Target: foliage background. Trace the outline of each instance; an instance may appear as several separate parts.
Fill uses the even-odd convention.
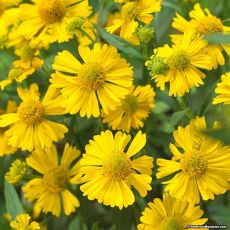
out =
[[[120,40],[116,39],[98,28],[101,37],[99,39],[103,42],[107,41],[118,48],[123,56],[134,66],[135,79],[135,83],[141,85],[149,83],[155,88],[157,94],[155,107],[146,121],[143,130],[147,135],[147,144],[145,148],[145,153],[156,158],[161,157],[166,159],[170,159],[169,143],[173,141],[172,131],[179,125],[188,125],[189,119],[185,116],[188,111],[187,106],[182,101],[167,95],[167,92],[162,92],[156,89],[148,76],[148,72],[144,66],[145,59],[151,55],[153,46],[160,46],[170,42],[169,35],[174,32],[171,26],[172,20],[176,11],[187,18],[189,12],[193,7],[194,2],[199,2],[201,6],[209,8],[215,15],[224,20],[226,25],[230,26],[230,0],[203,0],[199,1],[165,0],[163,3],[161,12],[156,14],[155,18],[152,24],[155,31],[155,40],[146,47],[134,47]],[[51,216],[41,216],[40,221],[45,219],[48,229],[62,230],[111,229],[136,229],[141,213],[146,206],[148,202],[157,197],[162,197],[163,188],[160,180],[156,180],[156,164],[153,175],[152,189],[145,198],[141,198],[136,192],[136,200],[135,204],[121,211],[119,209],[107,207],[97,203],[89,201],[79,192],[79,188],[76,187],[76,194],[80,201],[81,205],[77,212],[68,217],[63,215],[59,218]],[[207,120],[211,122],[218,119],[225,119],[222,105],[214,106],[211,103],[216,85],[220,78],[221,74],[230,71],[230,59],[226,57],[226,65],[215,70],[207,72],[204,86],[193,89],[184,99],[190,108],[193,115],[205,115]],[[63,149],[63,143],[67,141],[76,146],[84,153],[84,147],[93,136],[108,128],[102,124],[100,119],[90,118],[92,119],[82,118],[78,115],[73,116],[67,115],[60,118],[69,128],[69,132],[63,142],[59,144],[59,148]],[[42,93],[47,89],[49,75],[52,71],[51,65],[57,52],[66,49],[77,55],[77,40],[72,40],[71,42],[60,44],[54,44],[47,50],[42,52],[42,56],[45,61],[45,66],[34,75],[22,83],[23,86],[27,86],[33,82],[38,82]],[[28,155],[27,152],[18,151],[15,155],[0,158],[0,229],[5,230],[10,229],[8,222],[4,216],[7,211],[6,206],[12,205],[12,210],[20,208],[21,204],[15,199],[16,195],[12,187],[9,188],[12,193],[8,194],[8,201],[4,194],[4,176],[9,166],[13,159]],[[207,224],[221,224],[230,226],[230,191],[225,194],[218,197],[214,201],[202,202],[202,208],[209,220]],[[117,9],[116,4],[111,0],[91,0],[90,2],[94,9],[99,15],[99,27],[103,27],[109,14]],[[11,50],[0,50],[0,78],[4,79],[7,75],[12,61],[16,58]],[[8,100],[11,99],[18,101],[16,94],[16,82],[4,91],[0,91],[0,107],[4,108]],[[225,130],[220,134],[215,134],[229,144],[230,142],[230,130]],[[19,196],[22,201],[25,210],[32,210],[32,207],[23,198],[18,188],[16,187]]]

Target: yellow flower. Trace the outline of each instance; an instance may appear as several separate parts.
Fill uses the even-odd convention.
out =
[[[80,151],[76,148],[71,146],[67,143],[64,149],[60,164],[58,162],[58,154],[55,146],[54,145],[50,148],[42,150],[37,150],[33,152],[31,156],[26,159],[27,164],[41,174],[42,174],[42,177],[38,177],[29,181],[22,189],[27,199],[32,202],[32,201],[36,200],[35,205],[39,207],[44,213],[50,212],[56,216],[60,216],[61,210],[61,203],[65,214],[69,215],[77,209],[75,208],[80,206],[78,199],[66,188],[68,184],[80,184],[80,176],[78,176],[79,170],[79,163],[75,163],[74,165],[70,167],[73,161],[77,159],[80,155]]]
[[[230,72],[227,73],[221,76],[221,78],[222,82],[218,83],[216,89],[215,88],[215,93],[219,95],[213,99],[213,104],[220,104],[218,103],[230,104]]]
[[[21,5],[20,8],[22,12],[22,23],[19,28],[21,32],[27,40],[35,37],[40,40],[48,41],[51,43],[56,41],[61,42],[67,41],[72,37],[67,33],[66,28],[69,20],[75,17],[88,17],[91,13],[91,8],[88,3],[88,0],[79,1],[77,0],[41,0],[33,0],[31,4],[26,3]]]
[[[5,178],[9,183],[14,184],[20,184],[24,178],[27,172],[27,168],[26,163],[18,159],[11,164],[11,166],[8,173],[6,173]]]
[[[111,131],[107,130],[99,135],[94,136],[94,140],[89,141],[91,142],[85,147],[86,151],[81,162],[82,167],[81,167],[80,171],[83,175],[82,180],[83,184],[80,188],[84,196],[87,196],[89,200],[97,199],[99,203],[113,207],[117,206],[121,209],[134,203],[135,199],[134,195],[131,189],[131,185],[139,192],[142,197],[147,196],[147,191],[152,190],[150,185],[152,178],[151,178],[153,163],[153,158],[145,155],[135,159],[130,159],[135,155],[145,146],[147,136],[139,131],[126,152],[125,149],[131,138],[131,136],[118,131],[114,137]]]
[[[154,202],[149,202],[148,205],[142,213],[140,220],[142,223],[138,225],[138,230],[173,230],[192,229],[190,228],[186,228],[187,225],[202,225],[206,223],[208,219],[206,218],[201,218],[204,212],[200,208],[200,207],[195,205],[195,204],[180,200],[170,196],[166,193],[163,194],[163,200],[157,198],[152,201]]]
[[[30,221],[31,217],[27,214],[20,214],[16,216],[16,221],[12,221],[11,220],[10,225],[13,229],[20,230],[35,230],[40,229],[40,225],[38,223],[34,221],[32,222]]]
[[[118,30],[120,30],[120,37],[124,38],[125,39],[132,37],[136,30],[139,24],[139,22],[142,22],[146,24],[151,24],[149,23],[153,20],[153,16],[152,13],[159,12],[161,8],[161,1],[155,0],[140,0],[138,1],[130,1],[122,6],[121,9],[121,14],[120,18],[116,19],[113,20],[113,25],[107,27],[107,30],[112,33],[113,33]]]
[[[154,105],[154,99],[155,93],[149,84],[145,86],[137,86],[136,88],[132,87],[130,90],[129,94],[126,95],[124,99],[121,99],[119,107],[118,105],[115,110],[110,110],[108,114],[103,114],[104,119],[103,122],[107,122],[114,130],[118,129],[123,131],[130,132],[131,128],[137,129],[144,126],[143,120],[147,118],[150,112]]]
[[[168,81],[170,87],[169,90],[169,96],[181,96],[190,90],[194,86],[198,87],[203,84],[202,78],[206,76],[198,68],[206,69],[208,70],[212,69],[212,65],[211,58],[207,55],[206,51],[207,43],[197,36],[193,34],[189,33],[184,35],[183,39],[174,43],[171,48],[167,45],[163,46],[154,50],[154,54],[151,62],[146,62],[146,66],[151,70],[152,74],[152,79],[154,79],[157,84],[156,86],[160,88],[161,90],[165,90],[165,85]]]
[[[109,28],[111,27],[109,26],[113,26],[113,22],[118,19],[119,20],[122,16],[121,17],[121,12],[115,12],[117,13],[113,13],[108,16],[107,22],[105,26],[106,30],[117,36],[121,36],[120,33],[121,29],[120,27],[111,31]],[[132,36],[127,38],[122,37],[123,39],[129,42],[134,45],[139,45],[140,43],[140,41],[137,35],[136,34],[132,34]]]
[[[213,139],[207,136],[203,133],[207,130],[205,119],[204,117],[198,117],[190,121],[190,124],[184,128],[179,126],[177,130],[173,133],[175,141],[175,144],[170,144],[170,149],[173,155],[172,160],[159,159],[157,160],[158,168],[157,178],[161,178],[172,174],[176,174],[173,178],[165,182],[166,186],[164,191],[168,191],[170,195],[179,199],[186,200],[197,204],[200,200],[200,194],[203,200],[214,199],[214,195],[224,194],[229,188],[230,176],[230,170],[229,166],[230,162],[230,147],[225,145],[218,140]]]
[[[18,149],[8,144],[8,137],[6,135],[7,128],[0,128],[0,144],[1,142],[0,149],[0,157],[5,155],[12,154]],[[16,112],[17,108],[17,106],[15,102],[10,100],[7,102],[7,106],[6,110],[0,110],[0,115],[9,113]]]
[[[228,33],[230,32],[230,27],[224,26],[221,20],[215,16],[211,14],[211,12],[206,8],[203,10],[200,6],[200,4],[195,4],[193,9],[189,14],[191,19],[188,21],[182,17],[181,17],[178,13],[174,19],[172,26],[176,29],[182,32],[186,32],[191,30],[200,35],[206,35],[219,32]],[[218,67],[218,63],[220,65],[224,65],[225,63],[224,57],[222,53],[224,49],[230,57],[230,45],[224,44],[209,44],[207,48],[208,54],[212,59],[214,69]],[[173,35],[173,40],[179,40],[181,35],[180,35]]]
[[[57,71],[52,76],[51,82],[53,87],[60,88],[65,100],[63,105],[66,107],[66,112],[73,114],[80,112],[80,116],[92,117],[91,116],[97,117],[100,115],[99,102],[106,114],[109,109],[114,109],[119,104],[120,98],[124,98],[128,92],[128,88],[132,85],[132,68],[127,64],[126,60],[121,58],[116,49],[110,46],[100,44],[96,43],[91,51],[88,47],[79,46],[79,53],[84,62],[82,65],[72,54],[67,51],[63,51],[56,56],[53,68]]]
[[[8,32],[8,27],[16,22],[20,14],[20,10],[16,7],[21,1],[22,0],[1,0],[0,3],[0,36],[6,35]]]
[[[57,115],[64,114],[62,108],[60,108],[60,101],[61,97],[58,93],[54,88],[49,87],[42,101],[40,101],[39,96],[38,87],[36,84],[32,84],[29,89],[24,89],[19,87],[17,90],[19,96],[22,100],[21,104],[18,107],[16,113],[11,113],[5,114],[0,116],[0,127],[6,127],[10,125],[9,129],[6,131],[6,135],[8,138],[8,143],[13,146],[21,148],[23,150],[27,150],[31,151],[35,148],[39,148],[50,147],[53,142],[57,142],[63,138],[65,133],[68,131],[67,127],[61,124],[51,121],[47,119],[47,115]]]

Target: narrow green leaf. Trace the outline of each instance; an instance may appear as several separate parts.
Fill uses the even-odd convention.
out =
[[[164,1],[162,4],[163,7],[167,7],[179,13],[181,13],[181,8],[178,6],[179,5],[170,1]]]
[[[209,43],[220,44],[230,44],[230,34],[216,33],[213,34],[204,36],[204,37]]]
[[[141,59],[139,60],[143,60],[143,56],[139,50],[134,46],[130,44],[130,43],[119,37],[115,35],[109,33],[104,29],[96,25],[95,26],[102,38],[108,42],[110,44],[114,46],[119,50],[125,53],[134,58]]]
[[[14,220],[16,216],[24,211],[20,201],[17,193],[14,187],[5,180],[4,187],[4,194],[6,203],[6,207],[8,214],[9,212],[11,216]]]
[[[184,117],[188,111],[190,109],[188,108],[186,109],[181,111],[175,112],[172,116],[170,121],[170,125],[173,126],[177,125]]]
[[[76,216],[69,225],[68,230],[75,230],[79,229],[83,230],[87,230],[87,226],[83,223],[81,218],[79,214],[76,215]]]
[[[99,222],[100,223],[98,220],[97,222],[96,222],[92,225],[91,230],[100,230]]]

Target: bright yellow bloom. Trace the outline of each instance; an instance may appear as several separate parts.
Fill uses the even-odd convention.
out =
[[[22,0],[1,0],[0,3],[0,37],[7,34],[8,32],[8,27],[16,22],[20,14],[20,10],[16,7],[21,1]]]
[[[43,41],[48,41],[51,43],[56,41],[61,42],[67,41],[72,37],[66,32],[66,27],[68,23],[72,18],[77,17],[88,17],[91,13],[91,8],[88,3],[88,0],[78,1],[80,0],[32,0],[31,4],[26,3],[21,5],[20,8],[22,12],[22,23],[19,28],[21,32],[27,40],[35,37],[39,40]]]
[[[89,200],[97,199],[99,203],[113,207],[117,206],[121,209],[134,203],[135,197],[131,189],[132,185],[140,194],[143,198],[147,195],[147,191],[151,190],[151,177],[153,165],[153,158],[145,155],[134,159],[130,159],[135,155],[145,146],[147,136],[139,131],[126,151],[125,149],[131,138],[131,136],[118,131],[114,137],[110,129],[98,135],[94,136],[94,140],[90,140],[90,143],[85,147],[86,151],[81,162],[82,167],[81,167],[80,171],[83,175],[82,180],[83,184],[80,188],[84,196],[87,196]]]
[[[8,137],[6,135],[7,128],[0,128],[0,144],[1,142],[0,149],[0,157],[5,155],[12,154],[18,149],[8,144]],[[0,108],[0,115],[9,113],[16,112],[17,108],[17,106],[15,102],[10,100],[7,102],[7,106],[6,110],[1,110]]]
[[[34,221],[32,222],[30,221],[31,217],[27,214],[20,214],[16,216],[16,221],[12,221],[11,220],[10,225],[13,229],[20,230],[35,230],[40,229],[40,225],[38,223]]]
[[[118,105],[115,110],[110,110],[108,114],[103,114],[104,120],[103,118],[103,122],[107,123],[115,130],[120,130],[128,132],[130,132],[131,128],[137,129],[144,126],[143,120],[147,118],[150,112],[154,105],[154,99],[155,93],[149,84],[145,86],[141,86],[133,87],[130,90],[129,94],[126,95],[124,99],[121,99],[119,107]]]
[[[155,70],[152,74],[152,79],[154,79],[157,84],[156,86],[160,88],[161,90],[165,90],[165,85],[168,81],[170,87],[169,88],[169,96],[181,96],[190,90],[194,86],[198,87],[203,84],[202,78],[206,76],[198,68],[206,69],[208,70],[212,69],[212,62],[206,51],[207,43],[197,36],[189,33],[184,35],[183,39],[175,42],[171,48],[167,45],[161,47],[154,50],[154,54],[151,61],[148,61],[146,64],[152,71],[156,66],[160,68]],[[159,62],[163,62],[160,65]]]
[[[142,223],[138,225],[138,230],[183,230],[188,225],[202,225],[206,223],[208,219],[206,218],[201,218],[204,212],[200,208],[193,203],[188,203],[190,202],[180,200],[170,196],[168,193],[164,193],[163,200],[157,198],[152,201],[154,202],[149,202],[148,205],[142,213],[140,220]],[[190,227],[185,229],[191,229]]]
[[[50,147],[53,142],[57,142],[63,138],[65,133],[68,131],[67,127],[61,124],[51,121],[46,118],[47,115],[59,115],[64,114],[63,110],[60,106],[60,101],[61,97],[58,93],[54,88],[49,87],[42,101],[40,101],[39,96],[38,87],[36,84],[32,84],[30,89],[25,89],[18,87],[17,91],[19,96],[22,100],[21,104],[18,107],[16,113],[11,113],[5,114],[0,116],[0,127],[6,127],[10,125],[9,129],[6,131],[6,135],[8,138],[8,143],[13,146],[21,148],[23,150],[27,150],[31,151],[35,148],[39,148]]]
[[[161,8],[161,2],[157,0],[139,0],[137,1],[130,1],[122,6],[121,9],[121,17],[113,20],[113,25],[107,27],[107,30],[112,33],[119,30],[120,32],[120,37],[124,38],[125,39],[132,37],[136,30],[139,24],[139,22],[142,22],[146,24],[151,24],[149,23],[153,20],[153,16],[152,14],[156,12],[159,12]]]
[[[132,75],[133,74],[132,69],[127,63],[125,59],[121,58],[116,49],[110,46],[100,44],[96,43],[91,51],[88,47],[79,46],[79,53],[84,62],[82,65],[70,52],[66,51],[61,52],[56,56],[53,68],[57,71],[52,76],[51,82],[53,87],[60,88],[61,92],[65,99],[63,104],[66,108],[66,112],[73,114],[80,112],[80,116],[84,116],[91,117],[91,116],[98,117],[100,114],[100,110],[99,103],[106,114],[109,109],[114,109],[120,103],[120,98],[124,98],[128,92],[128,88],[131,87],[133,78]]]
[[[113,13],[108,16],[107,22],[105,26],[106,29],[113,34],[117,36],[120,36],[121,37],[120,33],[121,29],[120,27],[112,31],[109,30],[110,26],[113,26],[114,20],[119,20],[122,16],[121,17],[121,12],[115,12],[117,13]],[[140,43],[140,41],[137,35],[133,33],[131,37],[124,38],[123,36],[122,38],[127,41],[134,45],[139,45]]]
[[[26,159],[27,164],[41,174],[43,176],[30,180],[22,189],[26,198],[31,202],[36,200],[36,204],[44,213],[50,212],[56,216],[60,216],[61,210],[61,203],[65,214],[69,215],[77,209],[75,208],[80,206],[78,199],[66,188],[68,184],[80,184],[80,176],[78,176],[79,170],[79,164],[78,162],[71,166],[72,162],[77,159],[80,155],[80,151],[76,148],[71,146],[67,143],[65,146],[62,157],[60,163],[58,161],[58,154],[55,146],[54,145],[50,148],[33,152],[31,156]]]
[[[5,178],[9,183],[14,184],[20,184],[24,178],[27,172],[27,167],[26,163],[18,159],[12,163],[8,172],[6,173]]]
[[[189,14],[191,19],[188,21],[182,17],[178,14],[176,14],[176,16],[172,25],[174,28],[182,32],[192,31],[191,30],[200,35],[208,35],[210,34],[219,32],[228,33],[230,32],[230,27],[224,26],[221,20],[215,16],[211,14],[209,10],[206,8],[203,10],[200,6],[200,4],[195,4],[193,9]],[[218,63],[220,65],[224,65],[225,63],[224,57],[222,53],[224,49],[230,57],[230,45],[224,44],[209,44],[207,48],[208,52],[208,54],[212,59],[214,69],[218,67]],[[181,35],[180,35],[173,35],[173,40],[179,40]]]
[[[220,104],[218,103],[230,104],[230,72],[227,73],[221,76],[221,78],[222,82],[218,83],[216,89],[215,88],[215,93],[219,95],[213,99],[213,104]]]
[[[161,178],[175,173],[176,175],[170,180],[163,183],[166,184],[165,191],[169,191],[170,195],[179,199],[186,200],[197,204],[200,200],[200,194],[203,200],[214,199],[214,195],[224,194],[229,188],[230,176],[230,146],[227,146],[218,140],[213,139],[204,134],[203,132],[207,131],[206,123],[204,117],[198,117],[190,121],[190,124],[184,128],[179,126],[177,130],[173,133],[175,141],[175,144],[170,144],[170,149],[173,155],[172,160],[159,159],[157,160],[158,168],[157,178]]]

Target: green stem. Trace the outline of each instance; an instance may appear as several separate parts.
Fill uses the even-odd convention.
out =
[[[177,100],[179,105],[182,110],[188,109],[187,110],[186,115],[190,120],[194,118],[194,116],[192,112],[190,107],[189,107],[186,99],[183,95],[183,97],[177,97]]]
[[[94,43],[94,41],[86,31],[81,28],[79,28],[79,31],[88,38],[89,38],[92,43]]]

